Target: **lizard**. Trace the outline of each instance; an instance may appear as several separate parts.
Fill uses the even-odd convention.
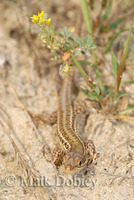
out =
[[[52,160],[53,162],[57,167],[63,164],[64,164],[64,166],[65,172],[70,173],[77,171],[84,168],[85,167],[91,163],[92,163],[94,157],[95,151],[95,147],[93,141],[91,140],[84,142],[83,141],[77,132],[75,117],[75,114],[78,113],[80,108],[75,112],[74,111],[72,103],[71,94],[72,84],[73,74],[74,74],[73,70],[70,70],[70,73],[64,78],[62,88],[59,95],[58,111],[56,112],[52,115],[45,117],[41,115],[36,118],[39,119],[45,122],[55,123],[56,120],[57,122],[57,128],[56,132],[60,142],[62,148],[55,148],[53,151],[52,156]],[[31,116],[33,116],[30,112]]]

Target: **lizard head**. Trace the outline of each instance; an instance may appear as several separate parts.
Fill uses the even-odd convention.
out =
[[[65,157],[64,158],[64,164],[65,172],[70,172],[68,173],[73,172],[79,170],[85,167],[87,163],[86,157],[82,154],[77,152],[69,151],[71,152],[66,153]]]

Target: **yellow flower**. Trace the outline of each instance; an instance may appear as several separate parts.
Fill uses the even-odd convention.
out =
[[[39,22],[39,24],[45,23],[46,20],[44,19],[40,19]]]
[[[44,22],[46,23],[44,24],[49,25],[51,21],[51,18],[50,18]]]
[[[44,15],[44,11],[42,11],[40,12],[42,13],[38,12],[38,17],[41,19],[43,19]]]
[[[29,18],[31,18],[33,23],[36,23],[42,25],[42,24],[49,25],[51,22],[51,18],[47,19],[44,19],[44,11],[40,11],[42,12],[38,12],[38,15],[34,15],[31,17]]]
[[[31,16],[33,17],[29,17],[31,18],[33,23],[37,23],[38,21],[38,16],[36,15]]]

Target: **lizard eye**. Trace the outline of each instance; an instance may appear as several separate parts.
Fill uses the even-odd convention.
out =
[[[82,161],[80,161],[79,163],[80,167],[82,165]]]
[[[78,167],[82,167],[85,163],[85,159],[84,159],[80,161],[78,165]]]

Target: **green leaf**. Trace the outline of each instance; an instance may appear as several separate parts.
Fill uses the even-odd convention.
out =
[[[89,91],[82,88],[79,89],[85,94],[85,95],[89,97],[89,99],[94,100],[96,100],[97,99],[95,94]]]
[[[124,19],[125,18],[120,18],[122,19],[119,19],[109,24],[109,27],[111,30],[116,28]]]
[[[134,93],[121,93],[117,95],[117,98],[120,98],[124,96],[130,96],[134,95]]]
[[[50,35],[53,36],[54,34],[54,26],[50,23],[48,28],[49,30]]]
[[[68,39],[66,41],[70,46],[71,47],[75,46],[74,45],[72,41]]]
[[[115,95],[115,97],[117,92],[118,92],[120,85],[122,77],[122,76],[124,69],[127,56],[129,47],[130,40],[132,31],[132,25],[129,30],[129,32],[127,40],[125,44],[125,45],[122,56],[121,57],[120,63],[118,69],[117,78],[116,82]]]
[[[114,75],[117,76],[117,73],[119,65],[116,57],[114,53],[112,52],[111,56],[112,58],[112,67]]]
[[[111,90],[111,87],[110,87],[106,85],[104,85],[104,93],[106,97],[108,94],[112,97],[113,97],[113,94]]]
[[[107,0],[102,0],[101,5],[104,10],[105,6],[106,8]]]
[[[95,49],[96,47],[96,46],[90,38],[89,34],[84,38],[82,39],[82,43],[85,48],[90,49]]]
[[[74,38],[73,38],[76,43],[80,46],[82,42],[80,38],[76,37]]]
[[[64,39],[72,38],[72,32],[66,28],[64,28],[64,30],[59,33],[64,37]]]
[[[112,6],[112,2],[111,0],[104,14],[103,19],[106,20],[107,20],[107,19],[111,12]]]
[[[119,114],[123,115],[126,114],[131,111],[134,110],[134,105],[132,105],[130,106],[124,110],[122,110]]]
[[[81,7],[83,15],[86,25],[88,31],[91,35],[91,40],[93,40],[92,34],[93,36],[93,30],[92,26],[91,19],[88,8],[87,0],[81,0]]]
[[[75,49],[74,55],[76,56],[80,54],[81,53],[81,49],[80,48],[76,48],[78,49]]]
[[[100,90],[99,87],[97,87],[93,90],[99,95],[100,94]]]
[[[82,39],[83,45],[84,43],[84,46],[88,44],[90,41],[90,37],[88,33],[86,37]]]
[[[96,76],[100,89],[102,93],[103,95],[104,93],[104,89],[101,76],[99,71],[100,70],[96,68],[95,70]]]
[[[129,81],[125,81],[125,83],[128,83],[133,84],[134,82],[134,80],[127,80]]]
[[[83,53],[88,57],[90,57],[90,52],[87,50],[83,50]]]

